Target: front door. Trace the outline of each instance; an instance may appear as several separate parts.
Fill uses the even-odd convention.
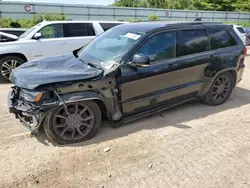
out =
[[[139,112],[159,106],[164,105],[172,105],[189,98],[197,96],[199,91],[202,87],[204,78],[204,68],[208,65],[210,53],[209,52],[209,42],[205,30],[183,30],[183,31],[174,32],[176,31],[160,33],[150,37],[148,40],[136,53],[140,53],[149,56],[151,61],[150,66],[146,67],[139,67],[137,71],[133,70],[128,67],[122,68],[121,82],[121,95],[124,114],[130,114]]]
[[[45,57],[52,56],[60,54],[65,53],[67,52],[66,47],[67,45],[65,41],[62,24],[52,24],[44,27],[39,31],[38,32],[42,34],[42,37],[39,39],[38,40],[32,39],[30,42],[32,53],[33,59],[35,59]]]

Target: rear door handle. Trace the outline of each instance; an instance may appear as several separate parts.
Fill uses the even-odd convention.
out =
[[[167,68],[171,68],[178,67],[180,65],[176,63],[172,63],[174,64],[170,64],[165,67]]]
[[[64,42],[58,42],[58,44],[67,44]]]

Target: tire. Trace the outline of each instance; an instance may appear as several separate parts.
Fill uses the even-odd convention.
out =
[[[24,60],[18,57],[14,56],[7,56],[1,59],[0,60],[0,81],[3,82],[9,82],[9,77],[13,69],[16,68],[25,62]],[[7,66],[8,64],[9,66],[9,67]]]
[[[230,72],[226,72],[217,76],[209,90],[206,94],[204,100],[205,103],[212,106],[220,105],[226,102],[230,96],[233,88],[234,86],[234,80],[232,75]],[[224,85],[224,91],[222,86],[223,85],[224,82],[226,82]],[[221,83],[222,85],[220,85]]]
[[[249,46],[250,44],[250,38],[247,37],[246,42],[246,46]]]
[[[44,130],[49,139],[50,139],[58,144],[70,144],[85,141],[93,138],[96,134],[101,124],[102,118],[101,112],[99,106],[93,101],[83,101],[77,102],[67,103],[67,113],[64,106],[62,105],[50,110],[46,116],[43,123]],[[93,118],[86,120],[91,117],[93,115]],[[85,116],[85,120],[84,120],[83,116]]]

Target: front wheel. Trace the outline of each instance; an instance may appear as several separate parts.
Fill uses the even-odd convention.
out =
[[[205,96],[204,102],[208,104],[213,106],[222,104],[227,101],[232,91],[234,83],[232,74],[228,72],[220,74],[217,78],[216,78],[211,87]]]
[[[84,141],[90,139],[95,136],[99,127],[101,123],[101,112],[99,106],[93,101],[83,101],[79,102],[66,103],[67,109],[62,105],[58,107],[51,110],[46,116],[44,120],[44,130],[48,137],[54,141],[59,144],[69,144]]]

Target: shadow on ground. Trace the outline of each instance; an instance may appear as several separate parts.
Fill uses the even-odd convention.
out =
[[[137,132],[142,130],[149,129],[156,129],[169,126],[173,126],[180,129],[187,129],[192,128],[182,123],[196,119],[203,118],[210,115],[225,111],[231,109],[240,107],[246,105],[250,103],[250,91],[244,88],[236,87],[228,101],[224,104],[219,106],[209,106],[205,104],[199,102],[195,102],[182,105],[148,117],[126,124],[120,127],[114,129],[110,127],[108,122],[104,122],[97,134],[93,139],[83,142],[65,146],[79,147],[93,144],[114,139],[121,137],[127,136],[129,134]],[[47,140],[45,135],[37,135],[37,140],[46,145]],[[56,146],[63,147],[54,143],[52,144]]]

